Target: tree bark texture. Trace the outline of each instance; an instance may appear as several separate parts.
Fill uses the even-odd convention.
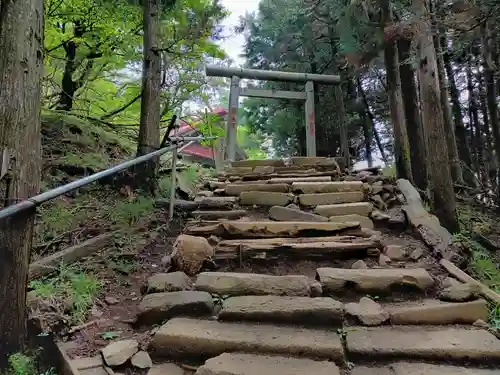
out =
[[[493,59],[493,51],[494,45],[488,23],[481,28],[483,38],[482,39],[484,66],[484,76],[486,88],[486,103],[488,110],[489,118],[491,126],[495,149],[497,169],[497,174],[495,183],[498,190],[500,190],[499,175],[500,168],[497,167],[500,166],[500,128],[498,110],[498,106],[496,100],[496,85],[497,85],[494,74],[495,74],[495,67]],[[497,196],[498,194],[500,191],[497,191]]]
[[[143,74],[141,110],[137,155],[140,156],[154,151],[158,149],[160,144],[160,111],[161,57],[159,46],[160,20],[161,10],[161,0],[146,0],[144,7],[144,51]],[[158,166],[158,159],[154,159],[139,165],[136,170],[137,186],[147,192],[154,193],[156,189],[156,174]]]
[[[1,180],[4,206],[35,195],[39,192],[41,159],[40,108],[40,82],[43,70],[43,0],[20,1],[2,0],[0,4],[0,87],[0,152],[9,157],[9,164]],[[8,366],[8,355],[22,350],[26,335],[26,297],[30,252],[32,245],[34,212],[25,212],[0,221],[0,372]]]
[[[398,49],[400,65],[400,75],[403,101],[406,124],[409,142],[412,172],[414,181],[417,187],[424,191],[427,189],[428,182],[424,136],[420,115],[415,78],[415,73],[410,61],[410,53],[411,41],[406,39],[402,39],[398,41]]]
[[[455,134],[459,158],[464,163],[467,168],[463,169],[463,177],[466,183],[470,186],[475,186],[476,184],[475,177],[471,170],[472,166],[472,161],[471,152],[467,137],[467,132],[463,122],[461,105],[459,99],[459,94],[455,80],[454,72],[452,68],[451,59],[449,51],[442,46],[443,50],[443,61],[447,77],[448,77],[448,87],[450,95]]]
[[[438,77],[440,88],[440,97],[443,113],[443,121],[446,139],[448,156],[452,178],[455,183],[463,184],[463,178],[457,147],[455,133],[452,118],[450,103],[448,95],[448,82],[446,77],[442,52],[441,47],[441,36],[439,32],[434,37],[434,45],[436,52]]]
[[[386,43],[384,50],[384,58],[386,67],[390,112],[393,125],[394,139],[394,151],[397,176],[400,178],[405,178],[413,182],[408,138],[406,128],[401,87],[401,80],[399,74],[399,63],[396,43],[393,40]],[[382,14],[382,21],[385,26],[393,22],[388,0],[381,0],[380,3]]]
[[[436,54],[431,31],[429,14],[424,0],[413,0],[414,9],[420,17],[418,39],[418,61],[419,67],[418,74],[420,85],[420,97],[422,108],[422,117],[427,147],[431,197],[434,210],[442,225],[453,233],[459,230],[454,190],[448,160],[446,139],[443,121],[443,113],[438,76]]]

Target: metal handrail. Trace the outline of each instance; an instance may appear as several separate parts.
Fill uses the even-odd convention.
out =
[[[42,193],[0,210],[0,219],[4,219],[16,214],[36,207],[48,201],[52,200],[72,191],[90,184],[103,178],[111,176],[128,168],[162,155],[172,150],[174,150],[188,139],[172,137],[172,140],[176,143],[152,152],[121,163],[110,168],[80,179]],[[194,137],[187,137],[191,141],[195,141]],[[198,139],[205,139],[205,137],[198,137]]]

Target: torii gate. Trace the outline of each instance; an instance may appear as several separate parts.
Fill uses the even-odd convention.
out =
[[[206,66],[205,70],[206,76],[217,77],[226,77],[231,79],[228,116],[226,130],[226,136],[227,152],[223,155],[224,159],[231,161],[235,161],[235,155],[237,139],[237,113],[240,96],[253,97],[298,100],[305,101],[306,141],[307,156],[316,156],[316,136],[314,83],[329,84],[334,84],[336,89],[337,95],[341,94],[340,82],[341,82],[340,76],[336,75],[326,75],[302,73],[236,68],[230,68],[214,66]],[[304,83],[305,87],[305,91],[290,91],[244,88],[240,88],[240,79],[249,79]],[[346,127],[343,118],[340,122],[341,152],[342,157],[348,157],[348,144]]]

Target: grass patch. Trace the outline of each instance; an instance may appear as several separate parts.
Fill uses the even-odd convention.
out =
[[[9,367],[5,375],[57,375],[56,371],[52,368],[48,370],[43,372],[39,371],[38,367],[37,358],[39,356],[39,352],[32,356],[22,353],[17,353],[10,355],[8,359]]]
[[[96,172],[107,168],[112,164],[110,159],[107,155],[103,153],[92,152],[90,153],[68,153],[59,159],[61,163],[78,167],[88,168]]]
[[[500,270],[498,266],[498,260],[495,255],[487,250],[483,246],[473,239],[474,233],[485,234],[491,231],[490,219],[485,215],[478,211],[466,206],[460,206],[458,209],[461,232],[454,236],[456,241],[460,242],[468,248],[472,254],[472,258],[469,267],[470,272],[475,278],[495,292],[500,293]],[[494,303],[490,303],[489,323],[496,329],[500,329],[500,306]]]
[[[65,304],[69,309],[71,324],[80,324],[84,322],[90,308],[91,308],[101,289],[101,282],[93,275],[75,267],[69,267],[61,266],[57,272],[56,276],[39,280],[34,280],[29,283],[29,287],[38,298],[52,298],[66,302]]]

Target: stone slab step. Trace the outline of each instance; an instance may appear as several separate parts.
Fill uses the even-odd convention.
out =
[[[316,182],[316,180],[311,180],[306,182],[302,181],[297,181],[293,182],[291,188],[292,192],[300,194],[330,193],[344,192],[363,191],[363,183],[360,181],[346,181],[324,182],[323,180]]]
[[[204,222],[200,223],[203,226],[194,225],[186,226],[185,233],[196,236],[207,236],[214,235],[226,238],[262,238],[285,237],[309,237],[333,235],[338,234],[351,229],[353,230],[360,229],[359,222],[344,222],[340,223],[328,222],[311,222],[289,221],[284,222],[272,221],[223,221],[209,224]]]
[[[373,210],[373,204],[368,202],[358,202],[354,203],[335,204],[329,205],[320,205],[315,208],[314,213],[327,217],[343,215],[348,215],[355,214],[364,216],[368,216]]]
[[[340,302],[328,297],[311,298],[307,297],[265,296],[238,296],[229,298],[224,301],[222,309],[219,314],[219,320],[230,321],[230,320],[283,323],[294,323],[308,325],[337,325],[342,323],[343,315],[343,304]]]
[[[363,191],[356,191],[352,192],[326,193],[302,194],[298,196],[300,205],[309,206],[328,205],[335,204],[352,203],[361,202],[365,199]]]
[[[355,366],[350,373],[352,375],[500,375],[500,370],[453,366],[447,365],[440,365],[424,363],[404,362],[398,362],[379,367]]]
[[[406,269],[402,268],[384,269],[351,269],[329,268],[317,268],[317,278],[322,285],[325,291],[333,292],[345,289],[355,289],[361,292],[366,292],[373,291],[390,293],[392,287],[397,285],[406,286],[411,286],[423,290],[430,287],[434,284],[434,280],[426,270],[422,268]]]
[[[220,322],[211,320],[201,320],[185,318],[175,318],[170,320],[159,329],[152,339],[152,345],[158,356],[185,356],[210,357],[219,355],[226,352],[241,352],[261,354],[278,354],[311,358],[329,359],[343,364],[343,349],[340,337],[335,330],[310,329],[286,326],[277,326],[262,324]]]
[[[260,166],[270,166],[281,167],[285,166],[285,164],[283,160],[279,159],[275,160],[271,159],[257,159],[253,160],[247,160],[233,161],[231,164],[232,167],[252,167],[252,168]]]
[[[237,219],[245,216],[249,213],[245,210],[236,210],[224,211],[216,210],[212,211],[208,210],[196,210],[191,213],[191,216],[197,218],[204,220],[232,219]]]
[[[273,184],[278,184],[283,183],[292,184],[296,182],[301,182],[308,183],[313,182],[322,183],[327,182],[331,182],[332,180],[331,176],[313,176],[307,177],[283,177],[271,178],[268,182],[268,183]]]
[[[412,325],[422,324],[433,325],[458,324],[472,324],[478,320],[487,321],[489,313],[487,301],[480,299],[479,300],[468,302],[445,302],[437,300],[425,300],[412,303],[405,303],[401,306],[393,306],[386,309],[390,315],[391,324]]]
[[[290,296],[310,296],[313,292],[311,287],[312,281],[303,275],[295,275],[277,276],[261,274],[225,272],[203,272],[198,275],[195,285],[196,290],[223,295],[235,296],[248,295],[267,295]]]
[[[151,325],[158,324],[167,319],[177,316],[209,316],[213,313],[214,305],[213,298],[209,293],[200,291],[178,291],[172,292],[155,293],[144,296],[138,308],[137,325]]]
[[[480,360],[484,362],[500,359],[500,341],[492,334],[484,330],[457,328],[430,328],[419,326],[403,326],[399,327],[352,327],[348,329],[346,341],[347,350],[350,355],[366,358],[400,358],[426,360],[460,361],[469,360]]]
[[[303,211],[299,209],[289,208],[290,207],[272,206],[269,211],[269,217],[274,220],[279,221],[310,221],[325,222],[329,220],[323,216]],[[359,221],[357,220],[344,220],[347,221]]]
[[[273,192],[259,191],[243,191],[240,195],[240,205],[247,205],[276,206],[285,206],[289,204],[294,202],[295,198],[293,194]],[[271,183],[269,186],[273,186]]]
[[[333,222],[349,222],[354,221],[359,222],[361,227],[364,228],[370,229],[374,229],[374,225],[373,221],[369,217],[355,214],[351,214],[349,215],[345,215],[333,216],[329,217],[328,221]],[[322,217],[324,216],[319,216]]]
[[[225,194],[231,196],[236,196],[240,195],[243,191],[261,191],[270,192],[287,193],[289,189],[289,185],[285,183],[276,184],[260,183],[241,183],[239,184],[230,184],[226,185],[225,190]]]
[[[197,371],[194,375],[302,375],[306,374],[323,375],[340,375],[339,369],[334,363],[326,361],[316,361],[308,359],[277,356],[270,356],[236,353],[225,353],[208,360]]]

